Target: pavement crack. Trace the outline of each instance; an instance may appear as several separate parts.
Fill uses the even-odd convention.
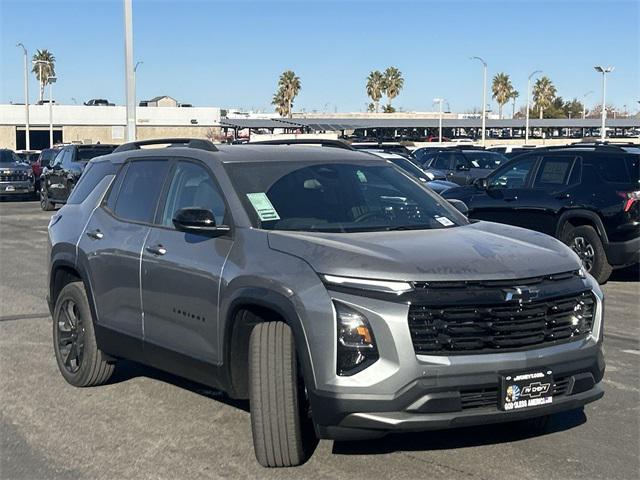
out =
[[[47,312],[45,313],[40,313],[22,314],[12,315],[0,316],[0,322],[8,321],[25,320],[34,319],[49,318],[50,314]]]

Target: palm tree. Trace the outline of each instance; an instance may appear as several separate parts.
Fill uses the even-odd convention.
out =
[[[286,114],[290,119],[292,116],[292,107],[294,98],[296,97],[301,89],[301,82],[299,77],[291,70],[287,70],[281,74],[278,84],[279,86],[279,91],[276,96],[281,93],[283,101],[286,103]]]
[[[515,106],[516,100],[519,96],[519,92],[516,90],[512,90],[510,97],[510,98],[512,101],[512,118],[516,117],[515,116]]]
[[[277,113],[282,117],[287,116],[288,113],[287,109],[288,103],[285,97],[283,89],[280,88],[277,92],[273,95],[272,102],[271,102],[276,108]]]
[[[404,80],[402,76],[402,72],[395,67],[388,67],[384,73],[384,78],[385,92],[388,99],[388,105],[390,106],[393,99],[398,96],[404,85]]]
[[[533,88],[533,98],[535,107],[539,109],[539,118],[542,119],[544,110],[551,106],[556,96],[557,91],[551,80],[547,77],[543,76],[536,81]]]
[[[375,113],[379,112],[379,102],[381,99],[386,87],[385,84],[385,77],[380,71],[376,70],[369,73],[367,78],[367,82],[366,86],[367,94],[373,101]]]
[[[504,73],[499,73],[494,76],[492,83],[492,89],[493,97],[498,104],[499,108],[499,118],[503,119],[502,118],[502,109],[504,105],[508,102],[511,97],[511,94],[513,90],[513,86],[508,75]]]
[[[34,64],[32,70],[39,82],[40,86],[40,90],[39,101],[43,100],[45,86],[49,83],[49,77],[55,76],[55,56],[49,51],[45,49],[41,50],[38,49],[32,58],[33,62],[39,62]]]

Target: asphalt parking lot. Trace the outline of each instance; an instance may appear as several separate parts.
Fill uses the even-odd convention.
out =
[[[79,390],[67,384],[58,372],[51,343],[51,324],[45,300],[46,266],[46,228],[50,213],[41,211],[37,202],[3,201],[0,205],[0,473],[1,479],[132,478],[378,478],[562,479],[577,478],[637,479],[640,471],[640,285],[637,268],[616,272],[604,289],[606,294],[605,342],[607,363],[604,399],[586,407],[584,415],[573,412],[554,416],[547,432],[537,437],[515,430],[512,424],[388,437],[377,441],[339,444],[323,440],[309,463],[295,469],[265,470],[254,460],[247,403],[230,401],[218,392],[133,363],[121,362],[108,386]]]

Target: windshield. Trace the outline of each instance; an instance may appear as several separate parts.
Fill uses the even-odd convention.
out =
[[[16,156],[15,153],[9,150],[0,150],[0,163],[8,163],[21,162],[21,159]]]
[[[86,149],[80,148],[78,150],[76,161],[88,161],[94,158],[102,155],[106,155],[112,153],[115,147],[108,146],[110,147],[94,148],[90,148]]]
[[[496,169],[506,158],[501,154],[493,152],[478,150],[468,150],[463,152],[467,159],[470,161],[473,168],[490,169]]]
[[[224,165],[255,227],[270,230],[316,231],[331,232],[351,232],[446,228],[467,224],[466,218],[444,201],[387,163],[377,161],[372,163],[366,162],[350,163],[270,162],[261,164],[253,163],[236,163]]]

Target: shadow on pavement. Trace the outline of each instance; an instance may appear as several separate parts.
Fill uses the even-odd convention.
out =
[[[163,371],[127,360],[119,360],[117,364],[113,375],[107,384],[114,384],[124,382],[139,377],[145,377],[149,378],[173,385],[223,403],[249,413],[249,402],[246,400],[238,400],[230,398],[223,392],[212,388],[171,374]]]
[[[356,442],[334,442],[333,453],[345,455],[371,455],[404,451],[433,451],[455,449],[513,442],[564,431],[580,425],[586,422],[586,417],[582,408],[575,410],[554,414],[547,425],[541,432],[527,427],[524,421],[454,429],[401,434],[392,434],[380,439]]]
[[[618,269],[613,271],[611,277],[609,278],[609,282],[636,282],[640,281],[640,264],[636,264],[626,268]]]

